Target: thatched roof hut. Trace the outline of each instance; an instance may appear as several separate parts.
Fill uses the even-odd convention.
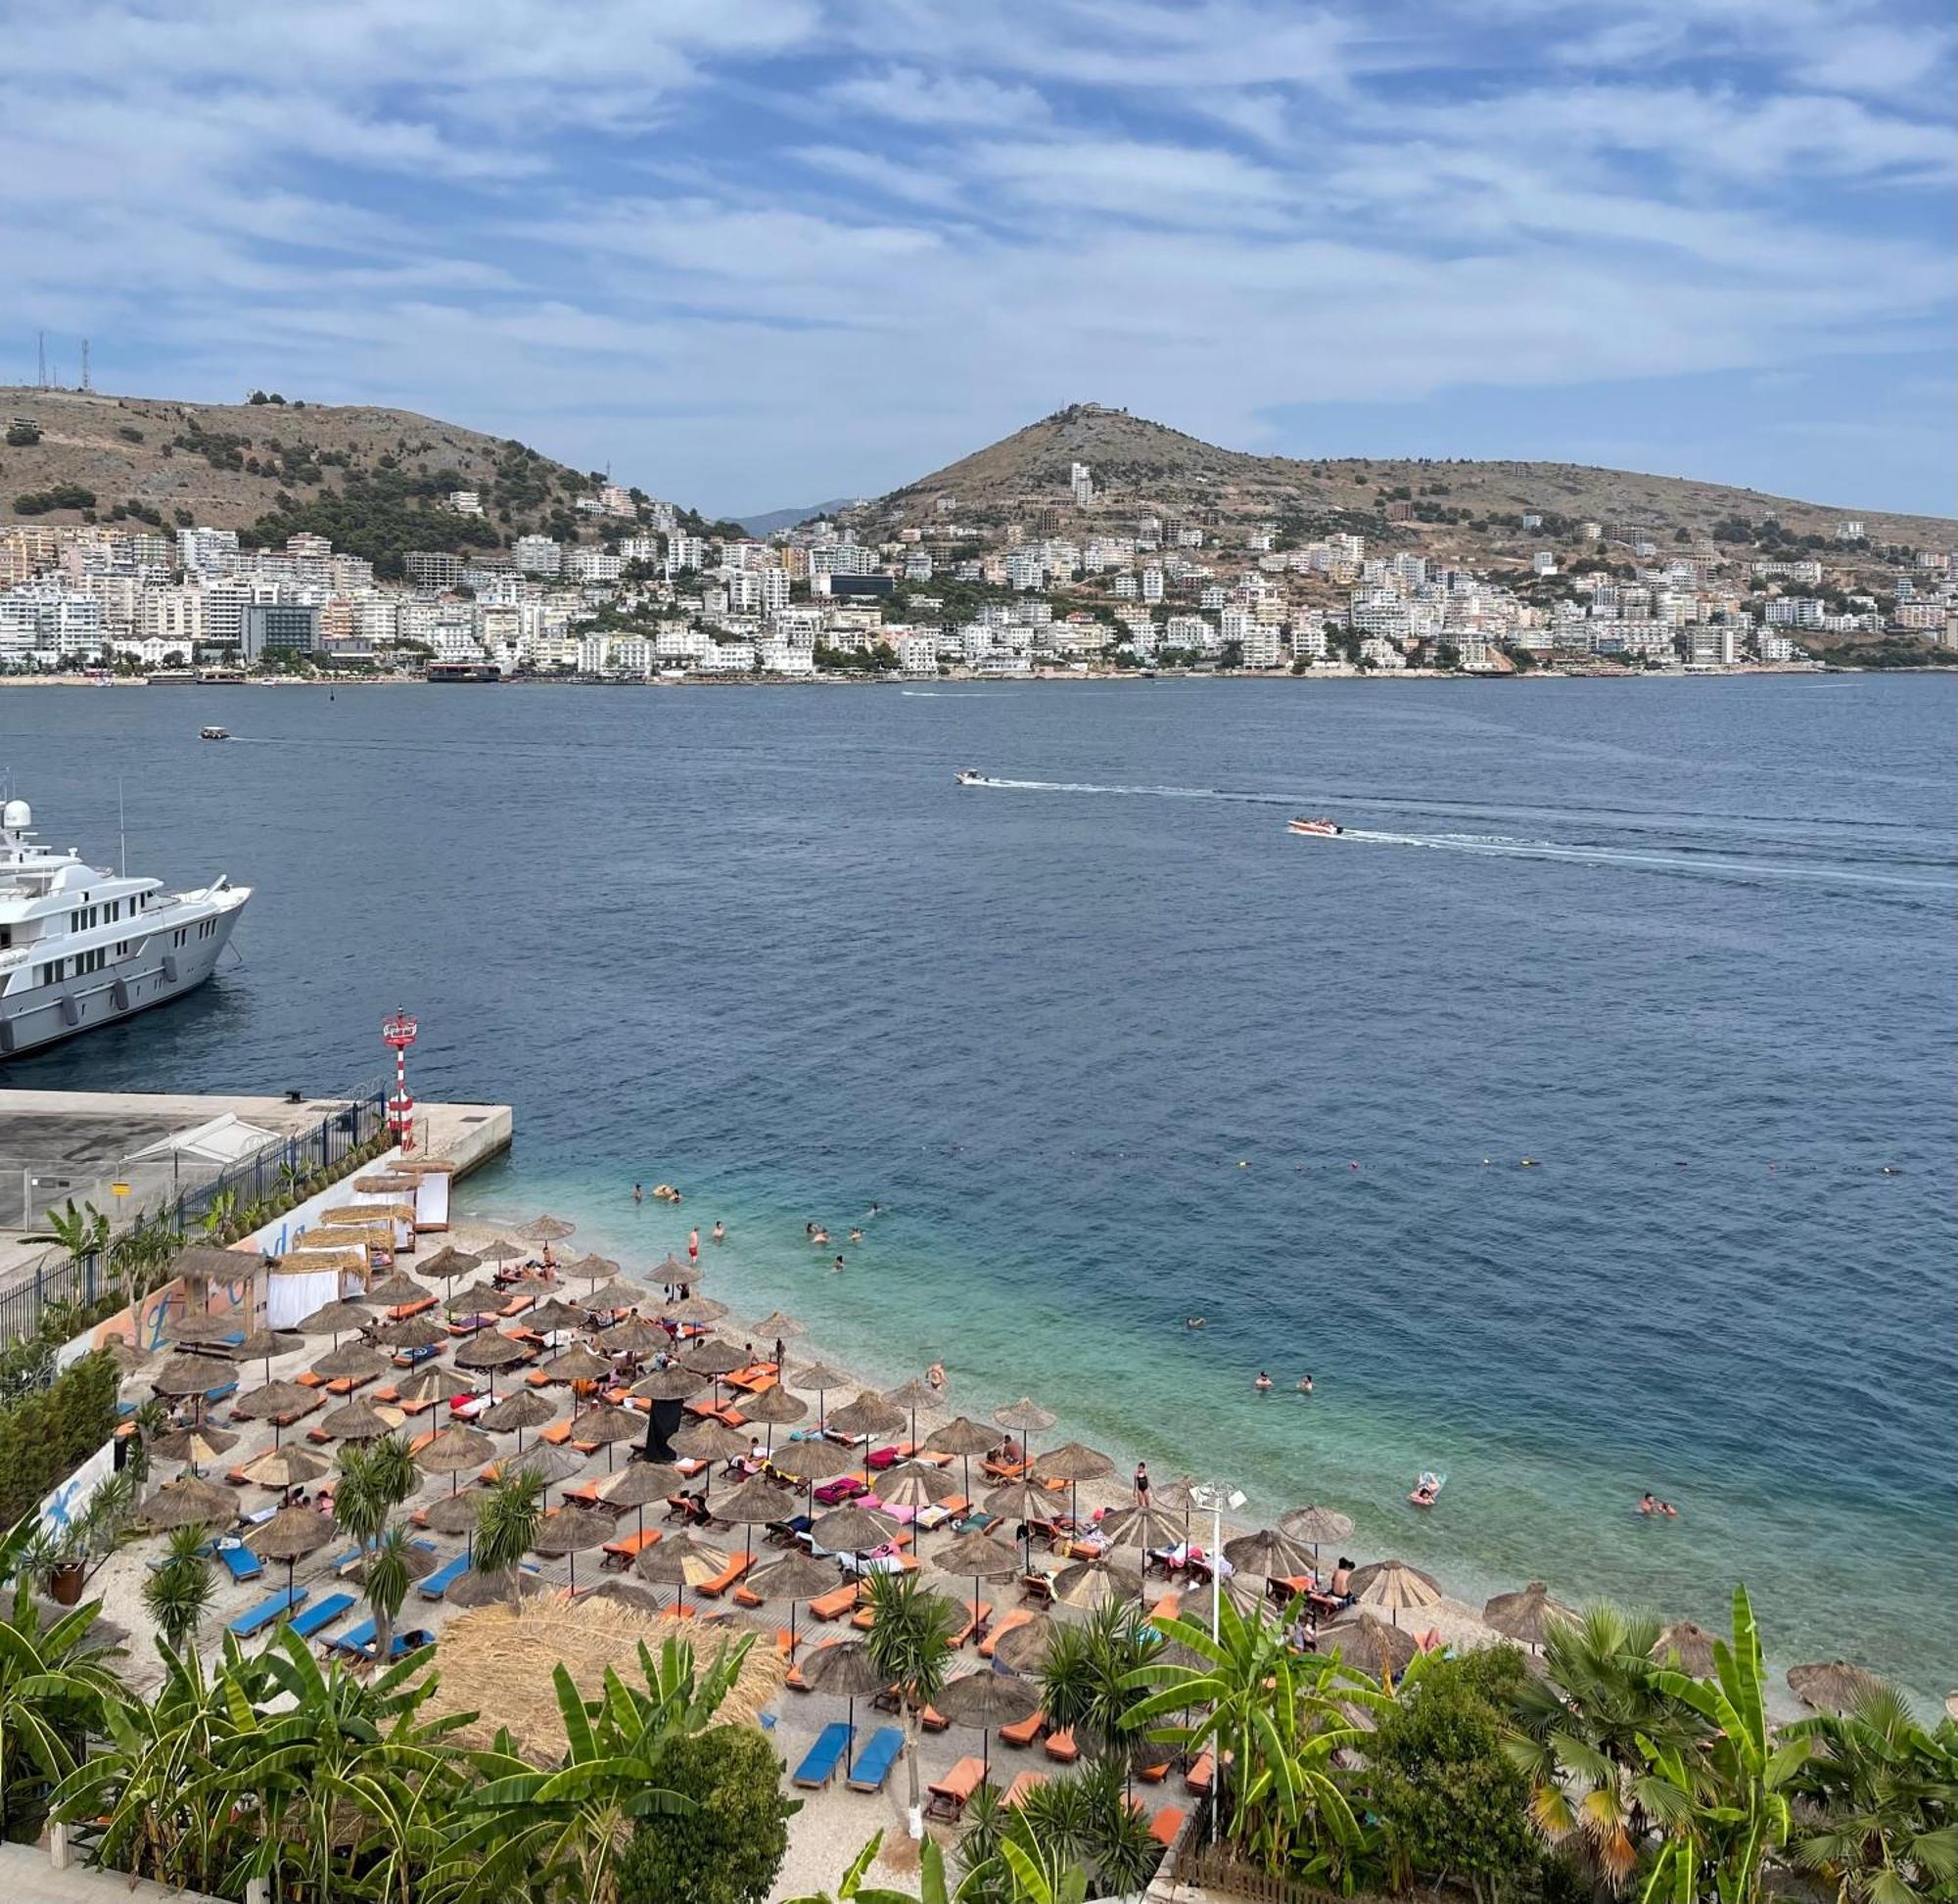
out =
[[[642,1639],[656,1657],[665,1639],[688,1640],[704,1667],[723,1638],[733,1640],[740,1632],[717,1622],[702,1625],[649,1614],[619,1601],[549,1596],[514,1604],[496,1604],[459,1613],[444,1623],[439,1641],[440,1685],[430,1703],[434,1713],[473,1712],[478,1716],[457,1735],[468,1746],[487,1747],[499,1726],[509,1727],[517,1751],[541,1768],[557,1764],[565,1752],[565,1739],[553,1683],[554,1668],[562,1662],[586,1699],[598,1697],[606,1665],[614,1666],[629,1684],[639,1683],[635,1649]],[[787,1668],[773,1648],[760,1641],[750,1649],[735,1686],[718,1714],[721,1723],[755,1723],[783,1686]]]

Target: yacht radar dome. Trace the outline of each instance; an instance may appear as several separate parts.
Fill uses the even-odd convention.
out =
[[[30,827],[32,820],[31,808],[25,800],[14,799],[5,803],[4,809],[0,809],[0,827],[13,831],[20,831]]]

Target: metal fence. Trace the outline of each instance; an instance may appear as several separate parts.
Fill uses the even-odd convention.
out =
[[[191,1185],[166,1189],[162,1201],[131,1213],[167,1224],[180,1235],[189,1235],[220,1197],[233,1194],[241,1211],[270,1199],[295,1180],[337,1169],[347,1157],[380,1135],[386,1127],[386,1092],[377,1088],[344,1102],[309,1130],[271,1140],[250,1156],[222,1168]],[[0,1296],[0,1342],[34,1334],[47,1305],[70,1303],[91,1305],[113,1286],[102,1251],[71,1258],[55,1248]]]

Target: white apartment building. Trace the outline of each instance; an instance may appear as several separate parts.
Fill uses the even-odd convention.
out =
[[[484,513],[480,492],[472,489],[459,489],[448,493],[447,503],[450,510],[458,515],[481,517]]]
[[[576,546],[568,552],[567,571],[570,580],[583,583],[616,583],[623,578],[624,558],[596,547]]]
[[[135,633],[144,641],[155,640],[189,654],[205,634],[204,590],[193,584],[146,589]]]
[[[177,531],[178,561],[184,569],[195,574],[220,574],[236,563],[239,553],[239,536],[235,530],[194,527]]]
[[[1279,667],[1282,661],[1279,627],[1268,623],[1254,623],[1242,638],[1242,666],[1248,669],[1266,669]]]
[[[1095,489],[1091,467],[1085,463],[1076,462],[1071,465],[1069,484],[1071,496],[1077,506],[1085,508],[1094,501]]]

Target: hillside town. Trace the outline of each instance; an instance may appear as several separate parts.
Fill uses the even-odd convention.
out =
[[[1828,538],[1780,533],[1771,515],[1700,536],[1527,510],[1514,524],[1520,558],[1468,566],[1432,527],[1446,516],[1412,493],[1382,494],[1344,527],[1299,515],[1236,521],[1221,510],[1168,514],[1074,462],[1049,499],[967,512],[956,493],[917,494],[756,537],[605,482],[577,496],[574,535],[472,536],[377,563],[308,532],[263,547],[238,529],[103,521],[0,527],[0,672],[15,673],[338,673],[482,680],[525,676],[622,681],[866,676],[1013,678],[1121,670],[1313,674],[1732,670],[1816,667],[1828,642],[1855,639],[1838,658],[1920,666],[1958,651],[1958,583],[1949,550],[1872,544],[1859,521],[1841,519]],[[427,520],[480,528],[482,495],[451,490]]]

